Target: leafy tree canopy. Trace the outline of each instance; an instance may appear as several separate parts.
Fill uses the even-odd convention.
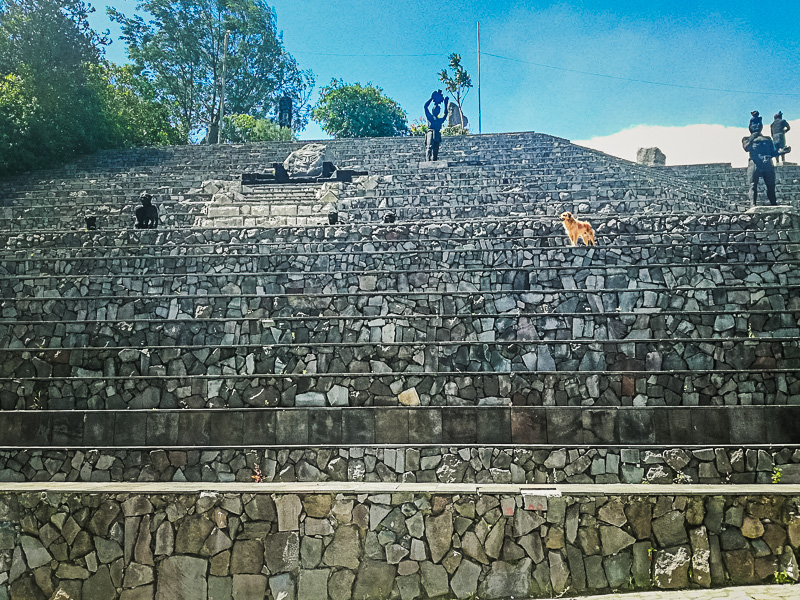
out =
[[[258,119],[250,115],[235,114],[237,115],[226,115],[223,120],[222,132],[220,141],[225,142],[237,143],[271,141],[291,141],[293,137],[291,129],[286,127],[281,127],[273,121],[265,119]]]
[[[157,101],[169,107],[172,119],[190,136],[196,136],[220,120],[220,98],[226,31],[228,35],[225,72],[224,114],[249,114],[259,119],[276,113],[278,100],[282,95],[293,98],[293,125],[300,131],[308,121],[308,99],[315,80],[311,72],[300,70],[294,58],[284,49],[281,34],[277,31],[275,11],[261,0],[143,0],[136,8],[153,16],[147,23],[141,16],[127,17],[115,9],[108,9],[110,17],[120,23],[130,58],[150,81]]]
[[[468,93],[469,88],[473,87],[470,77],[466,70],[461,64],[461,56],[456,53],[451,53],[449,57],[449,65],[453,72],[452,76],[448,73],[447,69],[443,70],[439,73],[439,78],[441,82],[445,83],[447,90],[454,95],[457,104],[462,116],[461,126],[463,130],[463,103]]]
[[[131,147],[181,144],[186,138],[186,132],[172,125],[168,108],[155,101],[155,94],[148,80],[140,76],[132,65],[117,66],[107,61],[92,67],[92,84],[101,100],[104,123],[104,146],[109,147]]]
[[[346,84],[341,80],[333,79],[330,84],[321,90],[320,98],[312,113],[312,118],[321,124],[322,129],[330,135],[341,138],[362,137],[384,137],[406,135],[408,131],[406,114],[396,102],[384,95],[381,88],[368,84],[364,86],[358,83]]]

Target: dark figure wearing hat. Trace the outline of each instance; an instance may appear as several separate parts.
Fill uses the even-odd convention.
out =
[[[773,206],[777,204],[775,191],[776,175],[772,160],[779,155],[771,139],[763,135],[761,127],[754,127],[751,120],[751,135],[742,139],[743,149],[751,155],[748,162],[747,175],[749,186],[748,195],[752,206],[756,206],[757,200],[757,189],[759,177],[763,179],[766,187],[769,203]]]
[[[779,153],[776,162],[780,163],[782,157],[785,164],[785,154],[791,149],[786,146],[785,133],[789,131],[790,127],[787,121],[783,119],[783,115],[781,111],[774,116],[774,120],[771,125],[771,130],[772,138],[775,148]]]
[[[141,229],[155,229],[158,224],[158,211],[156,206],[152,205],[153,196],[145,192],[140,195],[140,199],[142,206],[136,209],[135,214],[137,222],[134,228]]]

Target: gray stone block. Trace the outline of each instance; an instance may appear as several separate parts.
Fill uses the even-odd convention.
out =
[[[706,444],[710,445],[719,444],[730,444],[730,431],[728,415],[730,411],[716,408],[709,409],[703,408],[697,408],[692,411],[692,418],[693,440],[694,444]]]
[[[626,444],[651,444],[656,442],[656,433],[653,427],[653,414],[652,409],[646,408],[640,409],[626,408],[620,410],[618,414],[619,432],[619,443]]]
[[[290,409],[288,410],[279,410],[276,414],[276,443],[280,445],[300,445],[308,443],[308,411],[303,409]]]
[[[114,441],[117,446],[137,446],[146,445],[147,423],[148,412],[143,411],[139,412],[126,411],[123,415],[117,414],[119,418],[115,419]],[[193,445],[191,442],[185,445]]]
[[[244,416],[242,436],[242,443],[245,445],[268,445],[276,443],[276,413],[272,410],[258,409],[260,410],[244,411]]]
[[[114,423],[116,412],[113,411],[84,412],[83,444],[89,446],[110,446],[114,445]]]
[[[216,410],[211,414],[211,418],[209,424],[209,444],[213,446],[233,446],[241,444],[243,433],[244,413],[240,411],[222,410]]]
[[[438,408],[418,408],[409,411],[409,443],[414,444],[442,443],[442,409]]]
[[[547,421],[548,443],[555,445],[574,445],[583,443],[582,417],[580,409],[560,408],[552,408],[546,411]]]
[[[167,411],[152,411],[147,414],[147,444],[158,447],[161,446],[172,446],[176,445],[178,440],[179,420],[179,413]],[[121,414],[120,419],[126,416]]]
[[[348,444],[371,444],[376,443],[375,428],[375,409],[369,408],[351,408],[342,410],[342,442]]]
[[[443,436],[442,440],[444,444],[463,443],[471,444],[476,443],[477,437],[477,409],[460,407],[451,407],[443,410]]]
[[[204,446],[209,444],[210,434],[210,421],[215,415],[207,411],[202,411],[184,410],[179,413],[178,442],[179,446]]]
[[[375,409],[375,438],[377,443],[394,444],[403,444],[408,443],[409,437],[409,411],[414,409],[398,408],[394,407],[388,408],[381,407]]]
[[[511,412],[509,408],[505,407],[493,407],[489,408],[482,408],[477,410],[477,443],[494,444],[507,444],[511,443]]]
[[[326,408],[328,409],[320,409],[310,410],[308,416],[308,435],[310,444],[339,444],[342,440],[342,409]]]

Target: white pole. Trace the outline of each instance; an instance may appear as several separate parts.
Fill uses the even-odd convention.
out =
[[[478,65],[478,107],[479,129],[479,134],[482,133],[481,120],[481,83],[480,42],[480,24],[481,23],[477,22],[477,43]]]
[[[218,140],[219,141],[223,125],[224,109],[225,82],[227,49],[230,30],[226,30],[224,38],[223,47],[222,72],[221,82],[220,103],[219,111]]]

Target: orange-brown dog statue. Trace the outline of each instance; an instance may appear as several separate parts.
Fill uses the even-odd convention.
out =
[[[582,239],[585,245],[595,245],[595,236],[594,231],[590,223],[575,219],[571,212],[563,212],[560,216],[567,234],[573,246],[577,246],[578,237]]]

